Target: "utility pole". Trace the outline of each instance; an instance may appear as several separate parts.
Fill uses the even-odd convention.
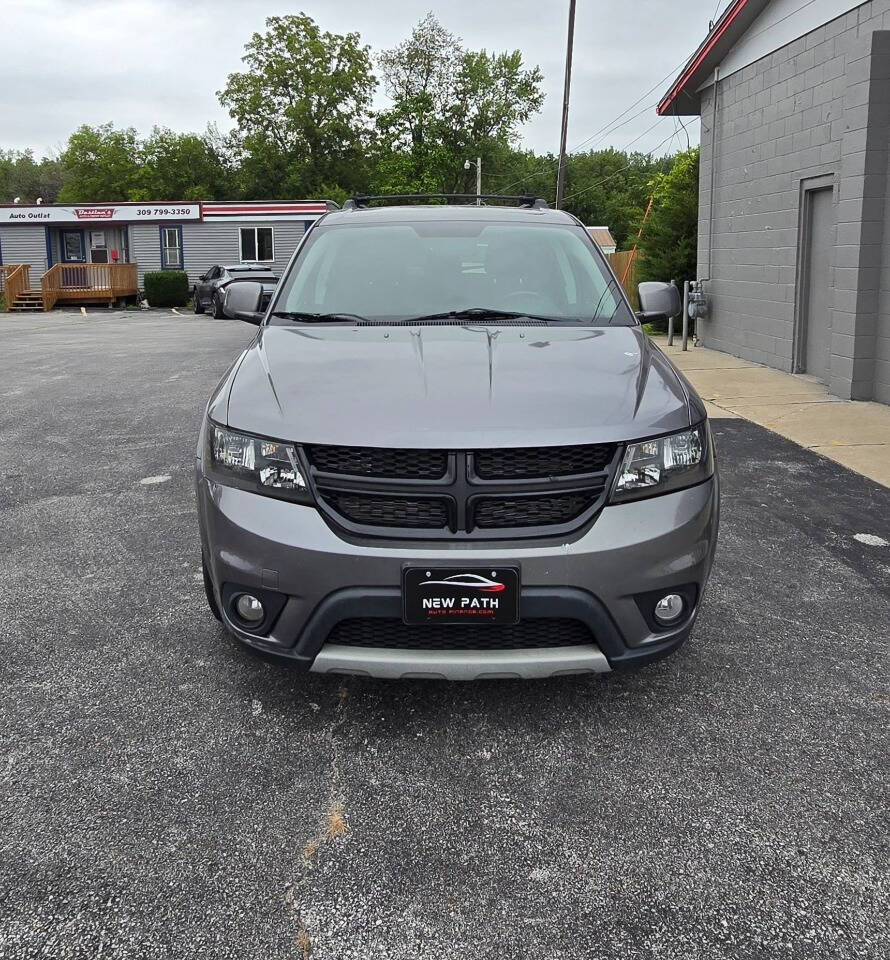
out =
[[[478,155],[475,162],[468,159],[464,160],[464,169],[468,171],[471,165],[475,165],[476,169],[476,205],[480,206],[482,202],[481,198],[482,190],[482,159]]]
[[[567,138],[570,92],[576,0],[569,0],[569,14],[566,61],[563,105],[562,114],[560,148],[558,166],[556,199],[555,208],[561,208],[564,191]]]

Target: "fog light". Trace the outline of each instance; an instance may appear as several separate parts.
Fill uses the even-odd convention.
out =
[[[654,608],[654,617],[660,624],[667,625],[676,622],[684,612],[685,606],[683,598],[678,594],[668,594],[661,598],[656,604]]]
[[[265,614],[265,610],[261,601],[256,597],[250,594],[241,594],[237,599],[235,606],[238,616],[245,621],[254,624],[258,623],[263,620]]]

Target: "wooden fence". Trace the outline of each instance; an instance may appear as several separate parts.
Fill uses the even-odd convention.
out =
[[[632,251],[619,251],[608,256],[611,265],[619,281],[624,280],[622,284],[630,300],[634,310],[639,310],[639,305],[637,289],[637,278],[640,253]]]

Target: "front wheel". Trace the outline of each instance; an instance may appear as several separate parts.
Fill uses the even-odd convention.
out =
[[[198,292],[197,288],[195,288],[193,296],[194,310],[194,314],[202,314],[205,312],[205,308],[201,302]]]
[[[213,317],[216,319],[221,319],[225,318],[222,302],[218,295],[214,295],[213,300]]]

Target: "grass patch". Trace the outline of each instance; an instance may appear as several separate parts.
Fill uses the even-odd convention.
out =
[[[348,830],[348,825],[342,810],[342,806],[338,803],[329,813],[328,817],[327,834],[327,839],[333,839],[347,832]]]

